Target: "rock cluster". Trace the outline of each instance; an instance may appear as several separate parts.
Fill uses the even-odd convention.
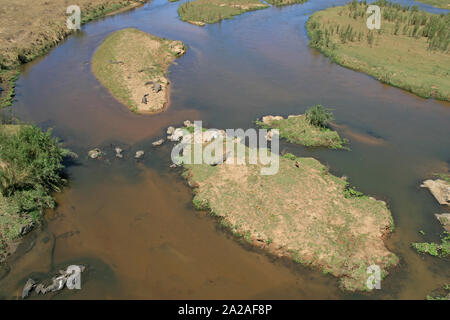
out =
[[[34,288],[36,294],[44,294],[57,291],[62,290],[71,276],[74,275],[76,268],[82,272],[85,270],[85,266],[79,265],[80,266],[73,265],[64,270],[60,270],[59,275],[52,278],[50,284],[46,286],[45,282],[39,284],[32,279],[28,279],[22,291],[22,299],[24,299],[29,296],[29,295]]]

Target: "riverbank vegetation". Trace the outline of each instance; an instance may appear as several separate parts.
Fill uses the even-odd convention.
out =
[[[404,89],[426,98],[432,97],[442,100],[450,100],[450,64],[450,54],[449,50],[450,40],[450,14],[437,15],[421,11],[416,7],[411,8],[384,1],[379,1],[372,3],[381,7],[381,29],[368,30],[366,23],[369,16],[366,12],[368,5],[364,2],[359,3],[355,1],[342,7],[335,7],[314,13],[307,22],[307,28],[310,39],[309,45],[319,50],[335,62],[349,68],[366,73],[385,83]]]
[[[44,209],[54,207],[55,203],[51,193],[55,191],[59,191],[64,182],[61,173],[64,167],[62,162],[65,157],[72,155],[67,149],[62,148],[60,142],[51,136],[51,131],[44,132],[34,126],[0,125],[0,262],[4,259],[12,241],[31,230],[34,225],[39,223]]]
[[[207,210],[219,220],[221,224],[230,230],[237,236],[275,255],[288,257],[299,263],[316,268],[339,278],[341,287],[347,291],[366,290],[367,267],[374,264],[380,266],[383,277],[387,275],[387,268],[398,264],[398,258],[385,247],[383,240],[393,230],[393,222],[391,214],[385,203],[357,192],[348,192],[351,188],[345,179],[331,175],[326,167],[313,158],[299,158],[291,154],[287,154],[279,158],[279,172],[273,175],[260,175],[262,164],[242,165],[230,164],[232,158],[228,158],[226,163],[213,166],[206,164],[184,164],[184,176],[195,189],[193,202],[196,209]]]
[[[166,77],[167,71],[172,62],[178,57],[184,54],[186,49],[181,41],[174,41],[157,37],[136,29],[129,28],[114,32],[108,36],[94,54],[92,62],[92,71],[97,78],[110,92],[115,98],[135,112],[158,112],[163,110],[168,102],[169,83]]]
[[[0,0],[0,108],[11,105],[14,95],[14,86],[19,66],[47,53],[51,49],[73,32],[66,27],[66,10],[69,4],[63,1],[55,0]],[[137,6],[147,1],[139,0],[80,0],[76,3],[81,9],[81,24],[85,23],[125,9]]]
[[[337,132],[330,129],[328,126],[329,121],[333,120],[333,114],[328,110],[324,109],[321,105],[317,105],[308,109],[304,115],[292,115],[287,118],[283,118],[279,116],[269,116],[263,117],[262,121],[256,121],[256,124],[261,127],[268,129],[278,129],[281,138],[283,138],[292,143],[295,143],[310,147],[327,147],[333,149],[340,149],[344,148],[345,141],[341,138]]]
[[[265,4],[258,0],[195,0],[181,4],[178,9],[178,13],[181,19],[182,20],[196,25],[203,26],[207,23],[216,23],[224,19],[228,19],[246,12],[262,9],[269,7],[267,4]]]

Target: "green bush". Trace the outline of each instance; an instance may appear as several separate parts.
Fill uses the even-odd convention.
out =
[[[62,163],[63,158],[71,154],[68,150],[61,147],[59,141],[51,136],[51,131],[44,132],[34,126],[24,126],[18,127],[12,126],[13,130],[5,130],[4,126],[0,131],[0,190],[2,197],[6,198],[17,213],[28,213],[35,219],[39,216],[41,209],[54,206],[54,201],[50,194],[53,191],[59,191],[61,186],[64,182],[61,176],[61,171],[64,167]]]
[[[306,118],[312,126],[313,125],[319,127],[326,127],[328,126],[328,122],[334,120],[334,118],[332,112],[328,110],[323,108],[323,106],[319,104],[308,109],[305,114]]]

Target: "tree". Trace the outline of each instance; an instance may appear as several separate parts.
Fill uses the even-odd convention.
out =
[[[319,104],[308,109],[305,114],[306,118],[312,126],[313,125],[319,127],[326,127],[328,126],[328,122],[333,120],[334,119],[333,115],[331,111],[327,109],[324,109],[322,105]]]

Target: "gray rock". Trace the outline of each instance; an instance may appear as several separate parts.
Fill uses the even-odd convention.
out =
[[[140,150],[136,152],[135,157],[137,159],[139,159],[143,157],[145,153],[143,150]]]
[[[35,224],[31,223],[27,225],[21,227],[20,231],[20,235],[23,236],[30,232],[33,229],[34,225]]]
[[[447,232],[450,232],[450,213],[444,213],[442,214],[435,214],[435,216],[442,225]]]
[[[167,128],[167,135],[172,135],[174,133],[175,129],[173,126],[171,126]]]
[[[165,140],[164,139],[160,139],[156,141],[151,144],[156,147],[157,146],[159,146],[163,144]]]
[[[147,102],[147,96],[150,94],[144,94],[144,95],[141,102],[144,104],[147,104],[148,100]]]
[[[189,120],[185,120],[183,124],[184,124],[185,127],[192,127],[195,125]]]
[[[33,279],[29,278],[26,283],[23,289],[22,294],[22,299],[24,299],[28,296],[30,292],[34,287],[36,284],[36,283]]]
[[[44,295],[43,288],[44,290],[44,286],[41,282],[41,284],[38,284],[35,288],[36,295],[37,294],[43,293]]]
[[[435,180],[427,180],[420,186],[423,187],[428,188],[433,195],[436,199],[441,205],[450,205],[450,184],[447,182],[443,180],[439,179]]]
[[[117,147],[114,149],[116,154],[115,154],[117,158],[123,158],[122,149],[118,147]]]
[[[161,91],[162,89],[162,88],[161,84],[157,83],[154,83],[153,86],[153,90],[157,93]]]
[[[97,159],[97,158],[101,157],[102,153],[102,151],[100,149],[96,148],[94,149],[93,149],[88,152],[88,156],[92,159]]]

